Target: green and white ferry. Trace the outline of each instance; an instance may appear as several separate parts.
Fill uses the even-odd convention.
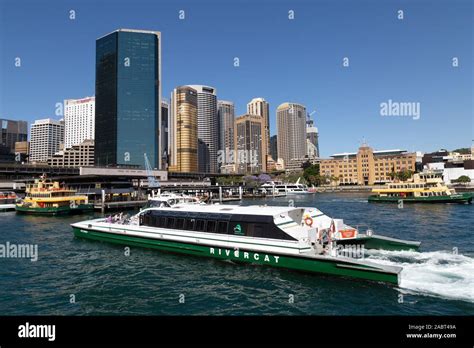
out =
[[[254,206],[183,204],[178,204],[170,206],[150,207],[144,209],[130,219],[114,221],[110,218],[102,218],[75,223],[71,225],[76,237],[121,244],[129,246],[149,247],[166,251],[233,261],[271,266],[299,271],[333,275],[398,284],[402,268],[374,263],[361,258],[365,249],[417,250],[420,243],[374,235],[370,229],[363,233],[357,229],[347,225],[340,219],[333,219],[315,208],[271,206]]]

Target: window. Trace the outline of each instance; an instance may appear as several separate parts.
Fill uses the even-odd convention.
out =
[[[227,234],[225,233],[227,233],[228,223],[229,222],[223,221],[219,221],[218,226],[217,233]]]
[[[169,228],[174,228],[175,220],[176,219],[172,217],[168,217],[167,220],[166,227]]]
[[[184,229],[189,230],[194,230],[195,220],[196,219],[186,219],[185,224],[185,225]]]
[[[175,228],[178,229],[183,229],[184,225],[184,221],[186,221],[182,218],[178,218],[176,221],[176,223]]]
[[[206,231],[209,232],[215,232],[216,226],[216,221],[212,220],[208,220],[207,222]]]
[[[205,223],[205,221],[203,220],[196,220],[195,229],[197,231],[204,231]]]

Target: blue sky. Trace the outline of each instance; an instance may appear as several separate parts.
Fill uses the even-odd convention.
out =
[[[0,118],[32,120],[47,117],[55,117],[55,104],[69,98],[79,98],[95,94],[95,39],[120,27],[162,31],[162,72],[163,96],[168,98],[173,87],[185,84],[206,84],[217,88],[219,99],[234,100],[237,115],[245,112],[247,102],[256,97],[263,97],[270,103],[272,135],[276,133],[276,109],[279,104],[289,101],[306,105],[308,112],[317,111],[313,116],[320,132],[320,149],[323,156],[346,151],[355,151],[363,138],[375,149],[403,148],[409,150],[431,151],[441,148],[469,147],[473,138],[473,6],[470,0],[351,1],[281,0],[210,1],[206,0],[178,1],[82,0],[76,1],[0,0]],[[418,120],[408,117],[384,117],[380,115],[380,103],[390,100],[402,102],[420,102],[421,114]],[[404,10],[404,20],[399,20],[396,14],[399,9]],[[76,10],[76,20],[69,20],[70,9]],[[288,10],[294,10],[295,20],[288,20]],[[452,57],[458,57],[459,67],[452,67]],[[349,57],[349,67],[343,67],[343,57]],[[181,21],[177,15],[184,9],[186,18]],[[21,67],[14,66],[16,56],[21,58]],[[240,58],[240,67],[234,67],[234,57]]]

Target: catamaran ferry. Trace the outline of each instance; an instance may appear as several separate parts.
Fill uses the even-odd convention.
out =
[[[131,219],[114,222],[110,219],[102,218],[75,223],[71,225],[76,237],[129,245],[154,248],[166,251],[230,260],[237,262],[258,264],[309,272],[343,276],[398,284],[401,268],[373,263],[347,254],[347,248],[359,251],[372,248],[394,250],[405,250],[418,249],[420,243],[375,235],[368,229],[364,234],[357,229],[347,225],[340,219],[332,219],[316,208],[305,208],[273,206],[203,205],[199,204],[174,204],[176,205],[145,208]]]
[[[271,181],[266,183],[261,186],[261,190],[266,190],[264,191],[279,194],[307,194],[309,193],[307,185],[301,184],[299,177],[296,183],[285,183],[278,181]]]

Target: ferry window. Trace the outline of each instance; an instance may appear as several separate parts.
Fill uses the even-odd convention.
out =
[[[158,221],[158,225],[156,226],[161,227],[165,227],[166,223],[166,218],[164,217],[159,217]]]
[[[204,229],[205,221],[203,220],[197,220],[195,226],[195,230],[198,231],[204,231]]]
[[[228,223],[229,222],[223,221],[219,221],[218,226],[218,228],[217,232],[220,233],[226,234],[227,233]]]
[[[168,217],[170,218],[167,218],[167,228],[174,228],[175,220],[176,219],[172,217]]]
[[[187,219],[185,222],[185,227],[183,227],[187,230],[192,230],[194,229],[195,219]]]
[[[216,226],[216,221],[210,220],[207,221],[206,231],[209,232],[215,232]]]
[[[179,218],[176,220],[176,224],[175,228],[178,229],[183,229],[184,224],[184,220],[183,218]]]

